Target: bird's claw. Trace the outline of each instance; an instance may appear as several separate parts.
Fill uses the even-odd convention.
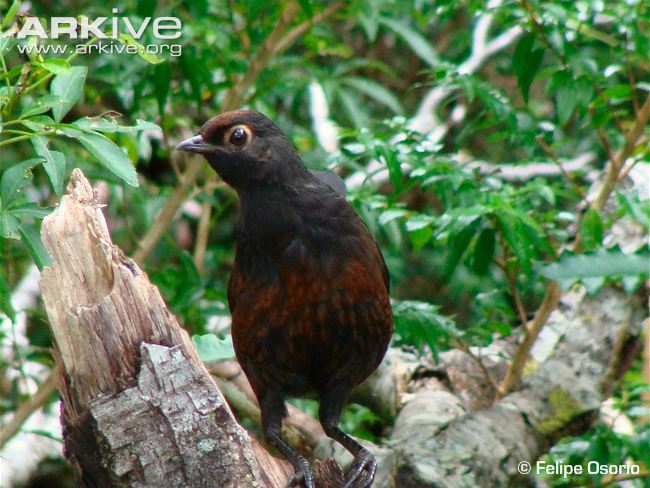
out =
[[[368,450],[364,449],[357,456],[352,466],[349,471],[343,488],[370,488],[373,482],[377,468],[377,464],[375,458]]]
[[[296,472],[287,482],[284,488],[315,488],[311,471],[308,469],[306,470],[302,469],[300,470],[296,470]]]

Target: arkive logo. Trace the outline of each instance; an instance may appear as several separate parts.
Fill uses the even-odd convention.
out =
[[[41,39],[64,39],[87,40],[97,38],[100,42],[92,46],[77,46],[78,54],[87,54],[94,50],[100,52],[125,53],[134,54],[143,50],[151,54],[156,54],[167,51],[173,56],[179,56],[181,52],[181,44],[172,44],[128,45],[118,46],[110,44],[102,44],[101,40],[106,39],[118,40],[131,39],[137,42],[149,29],[154,38],[165,41],[181,38],[182,32],[182,23],[178,17],[166,16],[152,18],[148,16],[141,21],[135,21],[126,16],[118,16],[108,17],[102,16],[92,19],[85,16],[76,17],[50,17],[49,22],[49,33],[39,17],[25,17],[24,22],[16,34],[16,39],[25,39],[32,36]],[[39,52],[46,51],[55,46],[40,46]],[[113,8],[111,13],[118,14],[120,10]]]

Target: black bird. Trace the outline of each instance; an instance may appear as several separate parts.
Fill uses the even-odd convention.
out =
[[[277,448],[295,466],[296,474],[290,485],[302,480],[307,488],[315,488],[310,463],[279,435],[286,412],[285,397],[315,394],[320,401],[319,418],[326,434],[356,456],[345,483],[346,488],[371,487],[376,470],[376,461],[370,452],[338,427],[340,415],[352,388],[361,383],[377,368],[385,353],[392,334],[392,315],[389,297],[389,274],[380,250],[369,230],[346,200],[341,180],[330,174],[314,174],[305,167],[299,155],[279,128],[263,114],[254,111],[242,110],[220,114],[206,122],[197,135],[179,144],[177,150],[202,153],[212,168],[237,192],[240,200],[239,228],[235,262],[228,288],[228,301],[232,316],[232,334],[236,355],[260,404],[263,431],[269,443]]]

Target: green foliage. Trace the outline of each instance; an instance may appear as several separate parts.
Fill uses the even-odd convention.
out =
[[[643,0],[586,2],[439,2],[350,1],[326,20],[311,23],[332,5],[329,1],[301,0],[291,27],[311,26],[265,61],[257,57],[281,16],[285,2],[203,0],[169,3],[146,0],[122,0],[118,6],[137,25],[147,16],[177,15],[183,22],[180,55],[145,48],[162,44],[147,29],[139,40],[123,34],[115,43],[136,48],[137,54],[18,53],[19,46],[65,46],[65,39],[15,39],[15,28],[24,21],[19,0],[7,5],[0,26],[0,311],[13,321],[15,314],[10,297],[32,262],[42,268],[49,261],[39,237],[40,222],[59,201],[73,168],[80,167],[98,186],[113,239],[127,254],[132,254],[175,189],[187,161],[174,154],[174,143],[194,132],[241,88],[245,93],[243,105],[262,111],[278,123],[312,169],[333,168],[348,178],[348,195],[379,241],[390,269],[395,319],[395,342],[434,355],[457,344],[486,345],[496,337],[508,336],[521,319],[515,300],[529,316],[538,307],[549,279],[559,280],[564,288],[580,283],[593,292],[608,282],[634,293],[648,276],[648,248],[626,255],[609,243],[614,230],[624,228],[646,236],[650,225],[650,200],[626,181],[616,186],[604,212],[588,204],[594,173],[601,182],[612,159],[622,148],[648,93],[648,6]],[[205,358],[233,357],[228,340],[226,294],[236,232],[236,198],[232,191],[201,176],[188,203],[179,210],[145,265],[148,273]],[[329,119],[341,128],[340,149],[330,155],[321,147],[314,128],[311,83],[324,89]],[[68,0],[61,2],[31,2],[28,13],[44,20],[57,15],[112,16],[111,5]],[[41,308],[29,311],[28,346],[15,346],[24,356],[46,363],[48,355],[34,351],[51,346]],[[343,420],[346,431],[377,440],[384,426],[362,407],[350,407]],[[485,41],[510,39],[478,64],[467,63],[488,46],[478,37],[476,27],[488,12],[492,17]],[[202,262],[195,261],[200,208],[211,207],[208,245]],[[647,169],[649,149],[640,136],[623,165]],[[610,428],[602,426],[575,443],[614,442]],[[19,393],[20,374],[2,407],[10,411],[24,400]],[[589,163],[566,177],[568,164],[585,156]],[[635,440],[629,439],[613,454],[632,453]],[[424,111],[421,104],[432,92],[440,99]],[[20,364],[2,361],[3,371],[20,371]],[[424,135],[413,130],[432,119]],[[580,251],[568,252],[579,235]],[[9,331],[0,329],[0,337],[11,342]],[[257,67],[251,85],[246,85],[247,75]]]
[[[530,87],[540,67],[544,52],[542,48],[535,48],[535,36],[527,32],[519,41],[515,49],[513,60],[513,70],[516,74],[518,83],[524,101],[527,105],[529,98],[529,93]]]
[[[235,358],[234,357],[234,351],[231,337],[220,338],[213,334],[207,334],[203,335],[196,335],[192,336],[192,340],[195,346],[200,359],[205,362],[210,362]]]
[[[456,327],[452,319],[439,313],[439,307],[426,302],[410,301],[402,301],[393,305],[395,331],[398,343],[405,344],[411,344],[421,349],[426,344],[436,360],[441,346],[448,346],[452,339],[460,337],[461,333]]]
[[[137,174],[131,160],[121,148],[102,133],[111,133],[158,129],[155,124],[138,122],[136,126],[128,127],[118,126],[115,120],[100,116],[93,119],[83,117],[72,123],[62,123],[64,118],[78,102],[82,95],[87,73],[87,66],[70,66],[71,59],[39,59],[32,65],[26,62],[20,70],[20,78],[13,87],[9,82],[12,72],[8,70],[0,110],[3,132],[19,135],[0,141],[0,146],[8,146],[30,140],[35,158],[28,158],[16,163],[3,157],[2,166],[0,212],[0,235],[4,238],[21,239],[35,263],[41,268],[48,263],[49,258],[40,240],[40,220],[50,212],[25,195],[25,189],[33,184],[33,172],[36,167],[42,166],[55,194],[60,197],[63,191],[64,182],[71,169],[66,162],[66,152],[51,149],[56,140],[66,136],[78,142],[113,174],[133,186],[138,186]],[[7,52],[11,39],[6,38],[0,50]],[[48,95],[43,88],[53,74]],[[5,127],[22,127],[20,130]],[[61,148],[66,150],[66,145],[62,143]]]
[[[591,254],[574,254],[569,252],[565,253],[555,262],[544,266],[540,272],[548,278],[559,282],[562,289],[568,289],[577,282],[581,282],[590,293],[595,293],[600,289],[607,279],[621,280],[627,292],[631,293],[635,291],[644,279],[648,279],[650,272],[650,253],[647,246],[632,255],[623,252],[618,248],[607,249],[601,248]]]
[[[50,90],[56,101],[52,106],[52,111],[53,117],[56,122],[60,122],[63,118],[77,102],[81,96],[83,87],[87,74],[87,68],[83,66],[75,66],[58,74],[52,81],[50,85]]]

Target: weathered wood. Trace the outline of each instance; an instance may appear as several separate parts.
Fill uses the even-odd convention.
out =
[[[43,271],[40,286],[55,342],[62,405],[62,418],[66,456],[77,469],[82,483],[87,486],[169,486],[272,487],[283,486],[292,469],[288,464],[269,455],[237,422],[211,377],[197,356],[189,338],[166,307],[159,293],[139,267],[112,244],[100,207],[96,204],[92,189],[80,171],[76,169],[59,207],[43,221],[42,239],[52,258],[52,265]]]

